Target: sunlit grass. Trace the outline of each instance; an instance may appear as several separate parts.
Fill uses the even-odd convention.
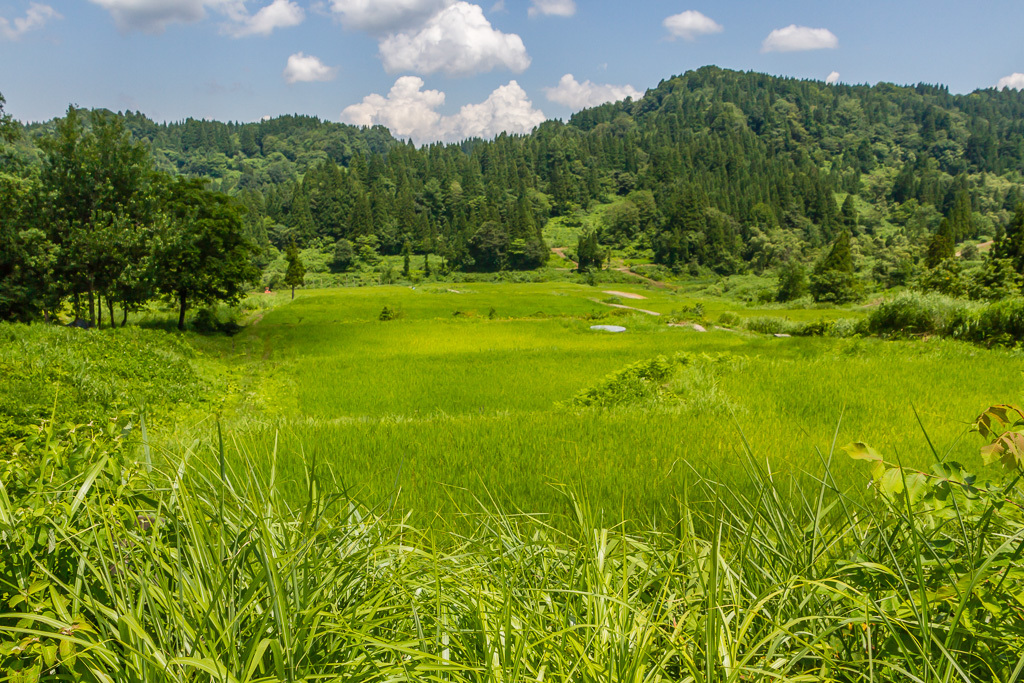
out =
[[[339,485],[371,506],[396,504],[423,519],[494,502],[531,512],[561,511],[560,484],[586,491],[608,518],[659,520],[672,512],[696,471],[741,488],[747,484],[736,463],[746,441],[756,457],[788,471],[816,473],[820,465],[816,453],[858,438],[887,446],[909,462],[926,462],[927,447],[918,418],[938,445],[963,461],[973,461],[976,450],[958,441],[969,419],[987,405],[1013,399],[1020,389],[1019,355],[940,341],[892,343],[873,339],[778,338],[716,330],[705,333],[666,326],[664,318],[611,310],[590,300],[609,296],[588,286],[478,284],[419,288],[390,287],[303,293],[294,303],[274,309],[236,339],[224,355],[249,368],[253,389],[243,412],[224,416],[248,460],[266,463],[276,443],[280,478],[294,482],[313,458],[331,470]],[[605,375],[635,361],[682,351],[699,354],[725,353],[744,361],[686,375],[680,404],[573,410],[558,405]],[[618,286],[650,298],[627,303],[651,308],[693,305],[670,292]],[[863,474],[841,464],[836,468],[844,487],[862,487]],[[624,334],[597,333],[589,329],[599,316],[628,328]],[[808,321],[851,311],[772,311]],[[385,305],[402,311],[402,317],[384,323],[376,318]],[[238,362],[240,348],[249,356]]]

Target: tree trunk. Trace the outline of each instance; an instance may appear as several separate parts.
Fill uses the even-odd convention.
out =
[[[76,288],[73,294],[73,309],[74,307],[73,317],[76,319],[81,318],[81,306],[80,295]]]
[[[185,330],[185,316],[187,303],[186,299],[186,295],[184,291],[179,293],[179,311],[178,330],[183,331]]]
[[[123,303],[123,318],[121,324],[122,328],[126,327],[128,320],[128,312],[127,303]]]
[[[112,329],[116,326],[114,318],[114,302],[113,298],[108,295],[107,301],[110,325]]]
[[[296,286],[292,285],[291,292],[291,299],[294,300],[295,296],[295,287]]]
[[[88,293],[89,315],[90,324],[94,327],[96,326],[96,319],[95,298],[93,285],[90,282]]]

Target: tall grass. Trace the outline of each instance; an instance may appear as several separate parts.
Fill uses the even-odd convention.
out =
[[[164,681],[580,681],[965,681],[1020,681],[1024,672],[1021,551],[1024,529],[1015,482],[997,474],[987,487],[944,460],[926,488],[919,473],[884,462],[867,446],[854,453],[874,466],[878,499],[868,505],[840,493],[830,472],[836,451],[819,454],[825,475],[815,482],[742,454],[735,463],[750,479],[750,494],[739,494],[699,475],[681,498],[674,523],[668,531],[602,524],[591,502],[568,492],[570,524],[552,525],[534,516],[485,511],[473,516],[474,528],[443,543],[383,510],[367,511],[344,497],[324,496],[317,465],[307,471],[305,495],[293,504],[277,493],[274,470],[265,479],[253,468],[232,468],[220,446],[211,455],[183,451],[172,468],[152,467],[149,449],[129,447],[117,423],[65,433],[47,427],[17,450],[28,475],[0,489],[0,589],[10,596],[0,620],[0,667],[9,680]]]
[[[890,300],[884,301],[869,316],[869,328],[873,333],[890,336],[911,335],[938,335],[978,343],[1006,345],[1010,346],[1024,342],[1024,299],[1014,298],[988,303],[967,302],[932,293],[905,292]]]

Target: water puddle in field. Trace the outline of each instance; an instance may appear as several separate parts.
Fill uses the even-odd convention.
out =
[[[595,325],[590,327],[591,330],[600,331],[604,331],[608,332],[617,333],[625,332],[626,328],[621,326],[611,325]]]

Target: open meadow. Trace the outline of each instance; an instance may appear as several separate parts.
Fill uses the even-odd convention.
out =
[[[689,487],[702,477],[742,490],[747,484],[744,451],[782,477],[812,485],[829,459],[838,487],[862,490],[869,477],[845,457],[834,457],[835,448],[860,439],[907,463],[926,467],[938,456],[972,464],[977,461],[977,436],[964,436],[974,417],[989,405],[1013,400],[1019,392],[1022,368],[1019,353],[939,340],[888,342],[876,339],[784,338],[713,328],[706,332],[665,324],[671,313],[702,303],[712,320],[731,305],[725,300],[698,302],[670,291],[632,286],[600,287],[552,284],[438,284],[300,292],[296,300],[267,310],[234,338],[200,338],[200,346],[243,377],[233,407],[222,414],[230,458],[271,468],[293,493],[301,491],[305,469],[313,462],[345,492],[371,507],[396,506],[422,523],[496,507],[533,513],[569,513],[568,489],[586,496],[607,521],[672,522]],[[671,375],[666,392],[593,408],[568,405],[574,395],[633,362],[692,353],[695,361]],[[731,306],[743,316],[774,315],[796,320],[863,315],[850,310],[748,310]],[[600,322],[626,326],[621,335],[589,329]],[[657,316],[602,305],[607,300],[664,314]],[[379,320],[383,308],[396,312],[393,320]],[[646,297],[638,299],[606,294],[606,290]],[[198,429],[213,433],[208,419]]]

